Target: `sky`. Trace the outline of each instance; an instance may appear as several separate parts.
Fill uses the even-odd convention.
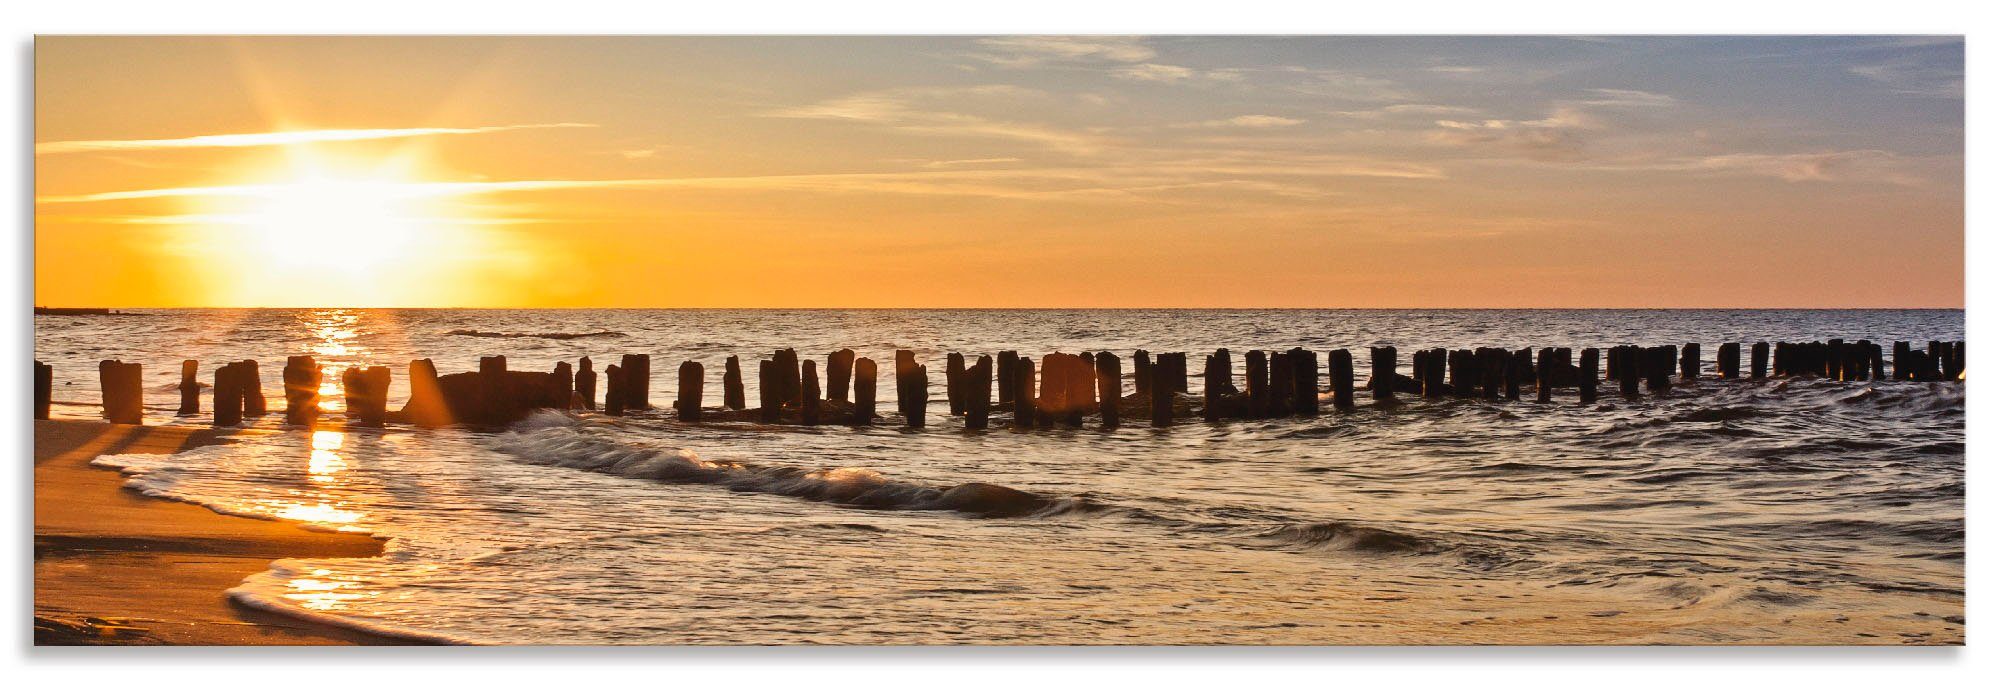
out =
[[[953,37],[200,37],[39,37],[35,42],[35,303],[54,307],[1962,307],[1964,298],[1964,43],[1960,37]]]

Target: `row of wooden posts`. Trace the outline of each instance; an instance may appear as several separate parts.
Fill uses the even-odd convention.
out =
[[[1080,425],[1093,410],[1107,427],[1131,417],[1162,425],[1195,412],[1207,421],[1317,414],[1321,407],[1319,355],[1297,347],[1287,351],[1244,353],[1244,385],[1237,387],[1231,350],[1219,349],[1205,357],[1201,400],[1181,397],[1189,392],[1186,353],[1132,354],[1136,393],[1124,396],[1122,357],[1108,352],[1042,355],[1038,381],[1035,360],[1010,350],[971,359],[954,351],[946,357],[945,392],[949,412],[974,430],[986,428],[994,407],[1011,407],[1015,426]],[[1626,397],[1670,391],[1676,372],[1684,382],[1701,376],[1700,344],[1584,348],[1574,362],[1570,348],[1423,349],[1413,354],[1411,375],[1400,375],[1395,346],[1373,347],[1368,388],[1377,402],[1393,402],[1398,394],[1516,401],[1528,387],[1538,402],[1550,402],[1556,390],[1576,388],[1580,404],[1597,401],[1600,376]],[[459,423],[505,424],[538,409],[597,410],[598,376],[588,356],[549,372],[509,371],[504,356],[481,357],[478,371],[440,376],[428,358],[410,362],[411,397],[402,410],[391,413],[386,402],[392,375],[386,366],[349,367],[339,376],[349,422],[370,427],[392,421],[434,426]],[[704,412],[705,366],[695,361],[681,363],[674,407],[680,420],[751,419],[764,423],[872,425],[876,420],[877,364],[844,348],[826,356],[824,396],[818,363],[786,348],[759,362],[760,404],[747,410],[741,365],[736,355],[725,359],[721,410]],[[1887,354],[1876,342],[1835,340],[1809,343],[1755,343],[1750,347],[1749,378],[1817,376],[1835,380],[1963,380],[1965,368],[1965,342],[1932,341],[1923,349],[1897,341]],[[214,425],[232,426],[267,413],[256,361],[237,361],[214,370]],[[652,409],[650,355],[626,354],[604,369],[603,411],[611,416]],[[143,391],[140,364],[106,360],[98,366],[105,418],[115,423],[140,423]],[[292,356],[283,368],[286,422],[310,427],[320,414],[321,368],[312,356]],[[893,365],[898,411],[907,427],[925,427],[930,385],[928,370],[909,349],[896,351]],[[1344,348],[1325,355],[1333,409],[1354,408],[1355,377],[1353,356]],[[180,415],[199,413],[198,363],[182,362]],[[1717,347],[1715,378],[1738,379],[1742,376],[1742,346],[1727,342]],[[47,419],[53,384],[53,369],[38,360],[35,367],[35,417]]]

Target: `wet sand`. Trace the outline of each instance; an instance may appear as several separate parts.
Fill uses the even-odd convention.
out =
[[[89,465],[96,456],[114,453],[165,454],[220,442],[216,432],[196,428],[112,425],[94,421],[35,421],[34,517],[35,523],[34,610],[36,644],[303,645],[408,644],[398,640],[305,622],[236,605],[224,593],[250,575],[264,571],[272,560],[293,557],[365,557],[380,554],[381,542],[370,537],[309,531],[284,523],[222,515],[196,505],[152,499],[124,488],[120,473]]]

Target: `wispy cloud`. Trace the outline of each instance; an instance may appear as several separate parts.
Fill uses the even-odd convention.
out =
[[[1472,115],[1480,113],[1480,109],[1471,107],[1439,104],[1396,104],[1368,109],[1336,111],[1332,115],[1351,118],[1375,119],[1396,116],[1427,116]]]
[[[1138,37],[1017,36],[983,38],[977,42],[984,50],[970,55],[977,59],[997,65],[1012,67],[1027,67],[1059,62],[1105,62],[1134,63],[1147,61],[1157,54]]]
[[[1895,93],[1919,97],[1949,99],[1965,97],[1963,69],[1930,64],[1906,59],[1879,63],[1856,65],[1848,68],[1848,73],[1885,86]]]
[[[947,110],[947,106],[960,105],[979,100],[1033,98],[1044,97],[1040,91],[1005,84],[954,88],[902,88],[856,94],[803,106],[767,112],[766,117],[833,120],[880,125],[904,132],[919,134],[968,136],[1008,139],[1034,143],[1073,153],[1088,153],[1101,147],[1105,140],[1092,133],[1066,130],[1040,124],[997,120],[984,116]]]
[[[1278,128],[1295,126],[1306,122],[1301,119],[1259,114],[1250,114],[1224,119],[1203,121],[1192,123],[1181,124],[1174,127],[1209,128]]]
[[[1433,141],[1458,146],[1495,146],[1540,160],[1557,161],[1572,161],[1582,158],[1587,140],[1583,131],[1596,129],[1601,125],[1596,119],[1574,108],[1561,107],[1545,118],[1528,120],[1490,119],[1477,121],[1439,120],[1435,123],[1440,129],[1429,135]]]
[[[1678,104],[1679,100],[1669,95],[1638,90],[1602,88],[1587,90],[1587,97],[1566,101],[1568,105],[1594,107],[1664,107]]]
[[[90,152],[206,148],[230,148],[373,140],[444,135],[466,135],[532,129],[597,127],[593,124],[575,123],[552,123],[460,128],[445,127],[295,130],[252,133],[209,135],[178,138],[119,140],[81,140],[38,143],[35,148],[36,155],[46,155]]]

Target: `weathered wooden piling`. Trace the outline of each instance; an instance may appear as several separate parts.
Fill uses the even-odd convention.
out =
[[[1881,380],[1885,378],[1884,363],[1884,351],[1880,345],[1871,341],[1868,345],[1867,359],[1872,380]]]
[[[1371,375],[1370,384],[1373,399],[1377,402],[1386,403],[1394,400],[1394,385],[1396,374],[1396,348],[1392,346],[1370,347],[1371,357]]]
[[[1071,384],[1067,392],[1070,414],[1068,420],[1072,426],[1081,426],[1085,415],[1097,405],[1096,385],[1094,355],[1089,352],[1083,352],[1072,357],[1071,366],[1067,372]]]
[[[995,366],[998,391],[997,402],[1001,404],[1008,404],[1013,402],[1018,391],[1015,387],[1015,379],[1018,374],[1015,363],[1018,359],[1018,352],[1011,350],[998,352]]]
[[[141,364],[120,362],[115,360],[104,360],[99,363],[100,390],[102,407],[107,421],[116,424],[141,424],[143,416],[143,378]]]
[[[876,407],[877,369],[875,362],[867,358],[856,358],[853,364],[854,397],[850,425],[872,425]]]
[[[988,426],[992,404],[993,374],[994,366],[992,358],[986,355],[980,355],[966,371],[964,377],[964,389],[961,396],[965,410],[964,424],[967,429],[983,430]]]
[[[685,422],[697,422],[701,420],[702,396],[705,378],[702,364],[692,361],[684,361],[679,368],[677,398],[675,404],[678,420]]]
[[[1584,404],[1594,403],[1597,399],[1597,392],[1599,377],[1597,370],[1599,363],[1599,350],[1595,348],[1584,348],[1579,357],[1580,366],[1577,375],[1579,394],[1579,403]]]
[[[1761,380],[1766,378],[1769,365],[1770,344],[1766,342],[1757,342],[1752,344],[1751,351],[1751,379]]]
[[[1095,357],[1094,366],[1097,383],[1098,401],[1100,416],[1104,427],[1118,427],[1120,423],[1120,404],[1122,397],[1122,370],[1119,357],[1111,352],[1098,352]]]
[[[316,422],[318,415],[319,390],[323,377],[316,361],[309,355],[289,356],[283,372],[284,390],[286,398],[286,422],[290,424],[311,426]]]
[[[1154,363],[1151,356],[1145,349],[1135,350],[1133,357],[1134,361],[1135,385],[1138,394],[1151,396],[1154,372]]]
[[[1319,411],[1318,398],[1319,370],[1317,353],[1296,347],[1289,351],[1293,356],[1291,363],[1294,382],[1294,413],[1300,415],[1316,415]]]
[[[1067,392],[1072,383],[1067,376],[1070,356],[1059,352],[1053,352],[1042,356],[1039,389],[1034,399],[1037,426],[1048,426],[1060,421],[1066,421],[1070,408],[1067,397]]]
[[[1328,360],[1329,378],[1334,397],[1335,408],[1340,411],[1348,411],[1354,409],[1354,377],[1353,356],[1348,349],[1337,349],[1329,352]]]
[[[1820,363],[1821,367],[1820,374],[1827,379],[1839,381],[1848,379],[1842,374],[1845,362],[1846,344],[1843,339],[1836,338],[1828,341],[1825,346],[1826,350]]]
[[[739,357],[735,355],[730,355],[725,359],[724,376],[723,404],[725,409],[733,411],[740,411],[746,408],[744,385]],[[840,383],[841,391],[846,390],[844,381]]]
[[[1537,360],[1535,364],[1536,398],[1536,403],[1549,403],[1552,399],[1553,391],[1555,384],[1555,352],[1549,348],[1543,348],[1538,351]]]
[[[1013,409],[1013,423],[1015,428],[1029,428],[1035,426],[1037,417],[1035,379],[1035,367],[1032,359],[1017,356],[1013,362],[1015,375],[1011,382],[1014,393],[1011,397]]]
[[[1644,353],[1641,366],[1644,371],[1648,390],[1655,392],[1668,392],[1671,388],[1671,379],[1676,356],[1676,348],[1671,345],[1664,345],[1651,348]]]
[[[599,407],[596,395],[597,381],[597,374],[593,369],[590,357],[585,356],[579,358],[577,371],[575,375],[575,390],[581,399],[584,409],[588,411],[594,411]],[[435,372],[433,368],[433,377]]]
[[[1700,359],[1701,345],[1697,343],[1686,343],[1681,346],[1680,357],[1680,372],[1683,382],[1696,382],[1700,374]]]
[[[800,421],[802,425],[812,426],[819,425],[822,405],[820,383],[816,363],[811,360],[804,360],[801,365]]]
[[[1203,399],[1203,420],[1210,422],[1218,421],[1221,416],[1222,401],[1225,394],[1221,386],[1232,381],[1231,370],[1227,364],[1228,359],[1226,353],[1219,351],[1205,357],[1203,376],[1204,380]]]
[[[212,395],[213,404],[212,422],[215,427],[231,427],[240,425],[243,420],[243,391],[246,383],[242,376],[243,366],[240,362],[224,364],[214,371]]]
[[[1246,365],[1245,393],[1247,414],[1251,418],[1269,417],[1271,399],[1268,361],[1265,352],[1261,350],[1251,350],[1245,353]]]
[[[628,393],[626,388],[624,371],[618,363],[606,367],[604,371],[606,387],[604,403],[604,413],[611,416],[623,416],[626,409],[625,401]]]
[[[766,359],[759,362],[758,375],[760,397],[759,420],[764,423],[776,423],[780,421],[783,399],[778,369],[775,360]]]
[[[928,398],[928,381],[926,367],[915,362],[913,351],[899,349],[896,353],[895,368],[895,377],[897,386],[899,410],[907,427],[923,427]]]
[[[621,357],[621,368],[624,392],[623,406],[627,410],[643,411],[652,409],[650,399],[650,354],[626,354]]]
[[[1171,381],[1156,373],[1151,380],[1150,405],[1151,425],[1155,427],[1166,427],[1171,426],[1174,414],[1174,392]],[[1162,365],[1156,365],[1155,370],[1159,369]],[[1162,355],[1163,360],[1167,355]]]
[[[788,348],[774,352],[772,360],[776,371],[775,381],[778,403],[781,408],[785,406],[798,407],[801,397],[801,371],[800,360],[795,349]]]
[[[180,397],[180,402],[176,412],[180,415],[190,415],[198,413],[199,407],[200,386],[197,378],[198,370],[198,361],[185,359],[182,363],[181,380],[178,386]]]
[[[1440,399],[1449,395],[1451,391],[1447,387],[1449,353],[1443,347],[1424,350],[1420,350],[1413,355],[1413,377],[1419,384],[1420,395],[1426,399]]]
[[[53,370],[51,365],[40,361],[34,361],[34,418],[38,420],[49,420],[53,393]]]
[[[451,424],[456,421],[444,397],[439,375],[431,359],[419,359],[409,362],[410,397],[403,410],[413,424],[426,427],[437,427]],[[585,400],[591,407],[595,407],[596,399],[593,393],[584,392]],[[578,383],[583,384],[582,375],[589,375],[591,390],[595,388],[595,373],[580,374]],[[587,367],[587,357],[581,363]]]
[[[1189,392],[1186,356],[1185,352],[1174,352],[1160,355],[1160,361],[1156,362],[1154,373],[1156,378],[1163,378],[1167,383],[1169,389],[1178,394],[1184,394]]]
[[[1293,360],[1295,356],[1291,352],[1275,351],[1269,355],[1271,397],[1267,416],[1274,417],[1291,414],[1293,410],[1294,393],[1297,387],[1297,382],[1293,375]]]
[[[956,351],[947,354],[946,385],[948,411],[951,415],[960,416],[965,414],[964,400],[961,394],[964,385],[965,369],[964,355]]]
[[[383,424],[387,408],[387,391],[390,384],[390,373],[387,367],[365,367],[351,366],[342,371],[341,384],[347,417],[350,423],[377,428]]]
[[[1718,345],[1717,354],[1717,375],[1724,379],[1736,379],[1740,377],[1741,361],[1740,353],[1741,345],[1735,342],[1729,342]]]
[[[574,375],[571,365],[564,361],[558,361],[553,372],[554,379],[549,382],[549,400],[559,405],[557,409],[566,412],[571,411],[574,406]]]
[[[827,399],[836,402],[849,402],[849,384],[853,374],[855,358],[855,352],[850,349],[840,349],[829,354],[826,368],[827,386]]]

